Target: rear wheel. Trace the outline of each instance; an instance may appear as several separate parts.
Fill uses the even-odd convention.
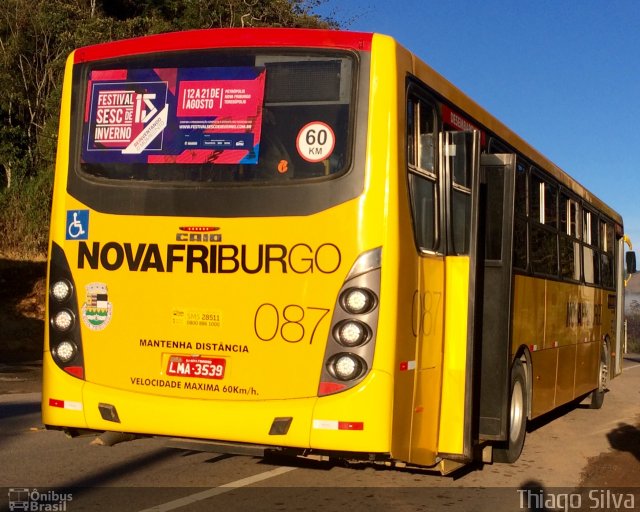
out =
[[[527,386],[524,368],[521,361],[517,360],[513,365],[511,371],[511,378],[509,412],[508,439],[506,445],[494,449],[494,461],[499,462],[512,463],[516,461],[519,457],[523,448],[526,432],[527,402]]]
[[[602,346],[601,351],[599,367],[598,386],[591,394],[590,409],[599,409],[602,407],[609,379],[609,353],[606,341]]]

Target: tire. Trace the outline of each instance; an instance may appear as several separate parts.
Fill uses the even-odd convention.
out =
[[[527,383],[524,368],[521,361],[515,361],[511,369],[509,411],[508,440],[501,446],[494,449],[493,458],[495,462],[506,463],[512,463],[518,460],[523,448],[526,435],[526,430],[528,403]]]
[[[599,365],[598,386],[591,394],[591,401],[589,407],[592,409],[600,409],[603,404],[606,391],[608,386],[609,376],[609,369],[610,367],[608,345],[605,341],[602,346]]]

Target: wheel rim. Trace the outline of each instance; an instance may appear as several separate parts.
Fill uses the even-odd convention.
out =
[[[522,384],[517,380],[515,381],[512,393],[510,409],[510,431],[509,435],[511,443],[516,443],[521,432],[524,416],[524,394]]]
[[[599,391],[603,391],[606,389],[608,382],[608,367],[605,361],[601,361],[600,364],[600,374]]]

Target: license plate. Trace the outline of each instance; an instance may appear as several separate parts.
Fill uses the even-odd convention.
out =
[[[172,376],[189,377],[213,379],[223,379],[226,367],[226,360],[222,358],[213,358],[194,356],[170,356],[167,368],[166,374]]]

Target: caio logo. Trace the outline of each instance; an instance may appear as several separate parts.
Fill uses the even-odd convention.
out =
[[[179,242],[222,242],[222,234],[217,232],[221,229],[220,227],[206,226],[181,226],[176,234],[175,240]]]

